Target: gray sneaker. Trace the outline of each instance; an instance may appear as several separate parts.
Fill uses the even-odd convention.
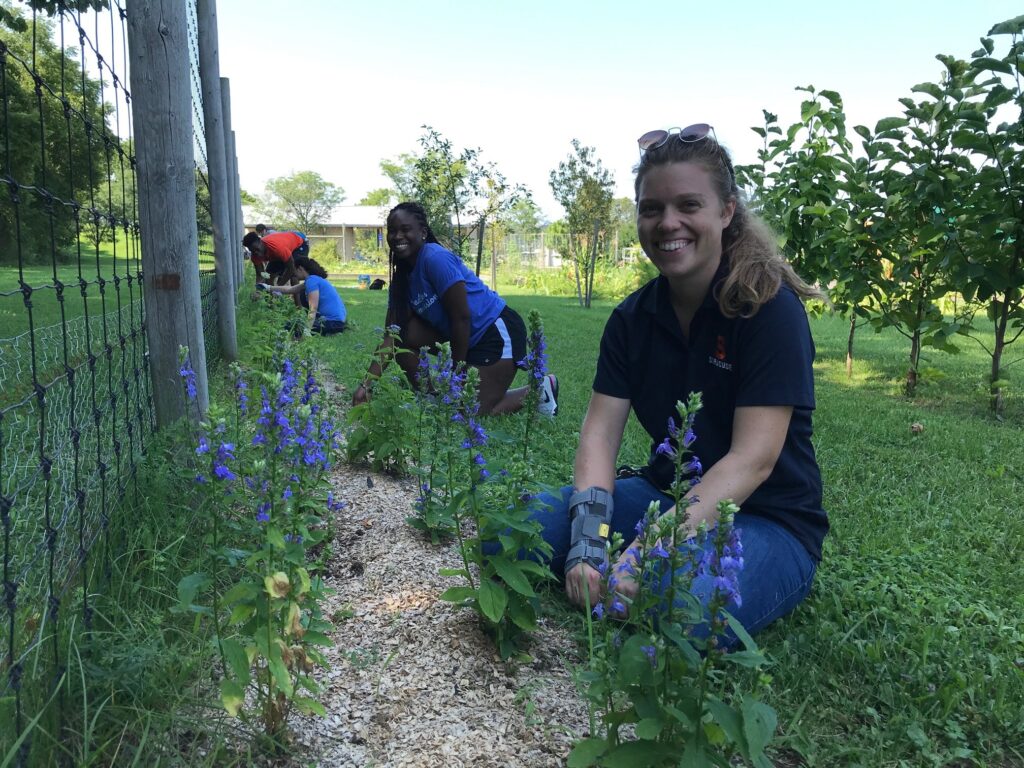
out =
[[[558,408],[558,398],[559,384],[556,376],[552,374],[547,374],[542,381],[541,396],[538,406],[538,411],[543,415],[552,417],[556,415]]]

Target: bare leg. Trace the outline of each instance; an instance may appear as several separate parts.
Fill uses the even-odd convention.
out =
[[[521,387],[514,389],[508,389],[516,373],[515,363],[510,359],[504,359],[485,367],[478,367],[480,378],[479,399],[481,415],[513,413],[521,409],[528,391],[528,387]]]

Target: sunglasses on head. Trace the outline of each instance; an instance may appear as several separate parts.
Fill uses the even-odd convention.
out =
[[[646,132],[638,140],[639,150],[643,152],[661,147],[674,135],[682,142],[687,143],[699,141],[714,133],[713,127],[705,123],[700,123],[681,128],[676,127],[665,130],[660,129]]]

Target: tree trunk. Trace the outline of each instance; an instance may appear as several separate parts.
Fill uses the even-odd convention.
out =
[[[921,343],[921,333],[919,329],[914,330],[911,341],[910,366],[907,372],[905,386],[905,393],[908,397],[912,397],[915,393],[918,379],[918,371]]]
[[[570,250],[572,258],[576,283],[578,302],[580,306],[585,306],[584,303],[580,272],[580,257],[578,251],[578,246],[570,233]]]
[[[591,308],[594,275],[596,264],[598,246],[599,222],[595,221],[593,227],[592,237],[590,245],[590,252],[587,258],[585,280],[586,278],[586,295],[585,308]]]
[[[1004,405],[1002,388],[997,384],[1000,380],[1001,359],[1005,348],[1005,342],[1010,310],[1010,296],[1006,295],[1004,299],[995,328],[995,340],[992,353],[990,375],[990,403],[993,413],[998,417],[1002,416]]]
[[[848,337],[846,361],[846,371],[848,379],[852,379],[853,359],[853,351],[856,326],[856,314],[852,314],[851,317]]]
[[[477,250],[475,274],[479,279],[482,265],[482,257],[485,228],[485,217],[481,217],[478,227],[478,245]],[[491,289],[495,289],[494,285]]]

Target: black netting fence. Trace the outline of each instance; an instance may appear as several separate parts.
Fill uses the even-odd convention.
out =
[[[121,536],[110,525],[115,504],[132,504],[138,497],[137,470],[155,426],[148,360],[131,98],[129,89],[127,13],[123,3],[0,2],[0,386],[0,556],[2,560],[0,615],[0,761],[36,762],[29,735],[44,714],[51,739],[59,740],[69,703],[60,682],[70,665],[68,636],[89,631],[95,619],[91,603],[102,591]],[[213,270],[212,230],[198,62],[195,0],[188,13],[192,64],[199,243],[196,268],[201,270],[202,313],[208,357],[218,356],[216,274]],[[77,9],[87,5],[104,5],[99,11]]]

